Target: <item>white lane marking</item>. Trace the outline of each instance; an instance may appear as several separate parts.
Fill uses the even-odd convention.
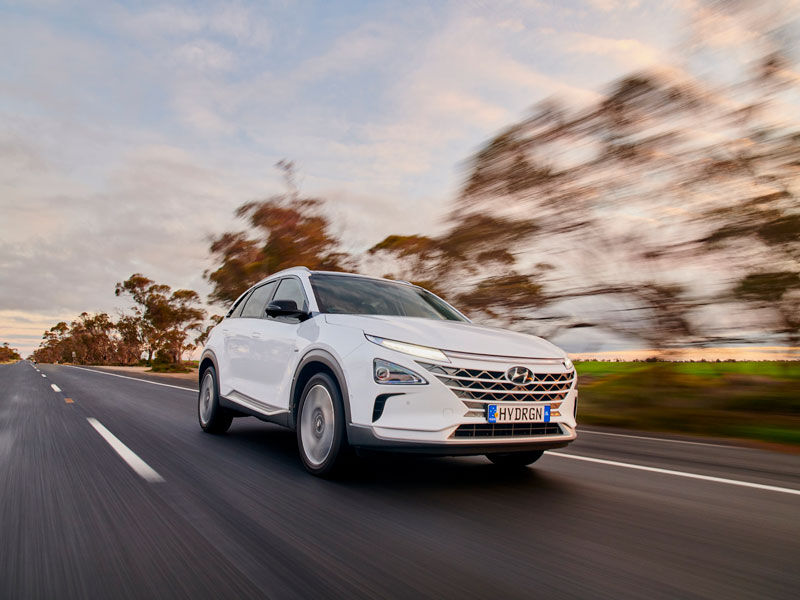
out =
[[[693,445],[727,448],[738,449],[745,449],[750,450],[751,448],[740,447],[731,445],[709,443],[663,438],[625,434],[604,432],[588,430],[578,429],[578,434],[589,434],[631,438],[652,441]]]
[[[152,381],[145,379],[127,376],[90,369],[86,369],[86,368],[68,365],[63,365],[74,369],[78,369],[94,373],[118,377],[132,380],[166,387],[188,391],[195,393],[199,390]]]
[[[55,384],[51,384],[51,388],[56,392],[61,392],[61,389]]]
[[[87,417],[88,421],[123,460],[140,476],[147,481],[153,483],[165,481],[162,477],[107,429],[95,418]]]
[[[545,454],[606,465],[626,468],[682,477],[727,484],[751,488],[797,495],[800,495],[800,490],[780,487],[743,481],[673,470],[621,462],[551,451],[546,451]]]

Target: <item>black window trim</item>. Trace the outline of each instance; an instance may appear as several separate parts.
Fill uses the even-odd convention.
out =
[[[232,316],[239,306],[243,307],[253,288],[252,288],[245,291],[234,303],[226,314],[226,318],[240,318]]]

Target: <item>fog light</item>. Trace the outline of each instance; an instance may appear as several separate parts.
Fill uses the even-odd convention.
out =
[[[375,381],[380,384],[403,384],[416,385],[429,383],[423,377],[411,370],[391,362],[381,359],[374,359],[373,364],[373,372]]]

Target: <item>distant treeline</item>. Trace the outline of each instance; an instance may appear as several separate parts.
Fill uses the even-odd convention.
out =
[[[136,274],[116,285],[114,294],[130,296],[135,304],[133,312],[121,314],[116,320],[106,313],[89,314],[85,312],[69,324],[61,321],[44,333],[41,345],[32,355],[39,362],[66,362],[78,364],[111,365],[137,365],[145,356],[147,362],[180,363],[185,353],[194,349],[196,343],[202,343],[207,332],[204,328],[205,310],[198,307],[200,299],[196,291],[181,289],[173,291],[169,286],[156,283],[140,274]]]
[[[16,348],[11,348],[7,342],[4,342],[2,346],[0,346],[0,363],[16,361],[21,359],[21,356]]]

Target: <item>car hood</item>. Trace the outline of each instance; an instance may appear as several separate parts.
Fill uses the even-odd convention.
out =
[[[527,358],[562,358],[566,356],[564,352],[556,346],[539,337],[512,331],[464,322],[408,317],[370,315],[325,314],[325,321],[330,324],[361,329],[364,333],[384,338],[452,351],[488,355]]]

